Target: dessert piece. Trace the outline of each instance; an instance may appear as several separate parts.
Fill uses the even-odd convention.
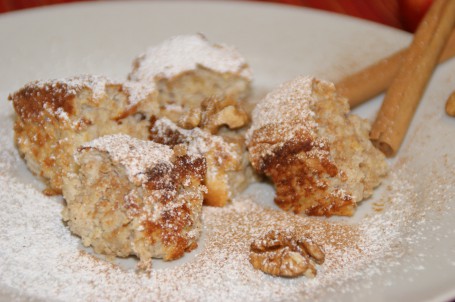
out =
[[[76,173],[70,173],[64,177],[63,194],[66,201],[63,217],[72,232],[81,237],[83,244],[94,248],[95,252],[113,256],[124,257],[135,254],[143,265],[150,263],[152,257],[172,260],[183,256],[184,252],[194,250],[201,231],[201,216],[204,187],[202,183],[206,168],[204,157],[187,154],[185,146],[177,146],[172,149],[167,146],[141,140],[122,134],[101,137],[83,145],[78,149],[75,156],[78,166]]]
[[[103,135],[115,133],[126,133],[141,138],[147,138],[148,134],[149,119],[157,109],[157,103],[153,101],[157,96],[153,86],[136,83],[130,83],[120,84],[98,76],[79,76],[60,80],[42,81],[31,82],[9,97],[17,114],[14,127],[16,144],[20,153],[24,158],[30,170],[44,179],[48,185],[47,194],[57,194],[61,193],[62,177],[68,172],[75,171],[73,154],[77,147],[86,142]]]
[[[193,128],[200,125],[212,132],[217,132],[220,127],[225,126],[234,129],[244,126],[248,120],[248,116],[239,106],[238,101],[246,97],[250,89],[251,72],[245,61],[234,48],[222,45],[212,45],[200,35],[174,37],[151,49],[147,53],[136,60],[134,69],[130,75],[131,81],[124,83],[117,83],[102,77],[92,76],[74,77],[60,80],[38,81],[30,83],[9,97],[17,114],[15,125],[15,140],[20,153],[24,158],[30,170],[44,179],[49,187],[44,192],[51,195],[61,193],[62,179],[63,175],[74,170],[74,162],[72,155],[76,148],[83,143],[106,134],[123,133],[143,139],[148,138],[150,122],[160,116],[167,116],[187,128]]]
[[[347,100],[338,95],[333,84],[308,77],[301,76],[282,85],[270,93],[257,105],[252,115],[252,125],[247,134],[247,145],[252,166],[259,172],[270,177],[276,188],[276,204],[285,210],[319,216],[344,215],[350,216],[354,213],[357,203],[371,195],[374,188],[379,185],[381,178],[387,173],[387,166],[384,155],[374,147],[368,138],[370,124],[357,116],[350,114]]]
[[[152,83],[158,88],[161,110],[160,117],[166,117],[177,123],[181,116],[192,109],[199,108],[202,101],[210,97],[221,98],[228,98],[238,101],[245,99],[250,94],[251,76],[251,71],[245,60],[234,47],[222,44],[212,44],[202,34],[175,36],[154,47],[150,48],[142,55],[135,59],[132,70],[129,76],[129,80]]]
[[[236,194],[245,188],[251,178],[245,170],[248,163],[246,151],[243,141],[226,138],[212,134],[199,128],[195,128],[191,130],[182,129],[165,117],[156,121],[154,125],[151,129],[151,139],[155,142],[172,146],[180,144],[185,144],[188,148],[188,153],[202,155],[206,158],[207,170],[204,183],[207,189],[204,199],[205,204],[213,206],[223,206]]]

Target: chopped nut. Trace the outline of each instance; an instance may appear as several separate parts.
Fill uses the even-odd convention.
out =
[[[225,99],[219,99],[211,98],[206,100],[201,104],[202,110],[202,114],[200,127],[207,130],[213,134],[217,133],[219,128],[223,125],[227,125],[231,129],[239,128],[245,125],[248,121],[248,116],[246,112],[240,108],[235,100],[227,98]]]
[[[244,110],[240,108],[238,104],[235,100],[228,98],[224,99],[210,98],[202,102],[200,108],[194,108],[190,110],[179,119],[178,124],[181,127],[187,129],[192,129],[196,127],[206,130],[213,134],[216,134],[221,126],[225,125],[232,129],[236,129],[246,125],[249,119],[248,115]]]
[[[234,129],[239,128],[245,125],[248,120],[247,114],[241,109],[231,105],[226,107],[211,117],[208,122],[206,126],[207,126],[208,130],[217,132],[219,127],[223,125],[227,125],[230,129]]]
[[[325,260],[325,255],[321,248],[315,243],[310,240],[308,240],[302,239],[304,240],[300,240],[297,242],[299,247],[303,247],[306,253],[311,256],[314,261],[318,264],[322,264]]]
[[[267,233],[264,237],[253,241],[250,247],[250,262],[253,267],[273,276],[294,277],[304,275],[312,278],[316,276],[316,269],[313,261],[321,265],[325,259],[325,255],[321,248],[315,243],[308,239],[304,238],[296,239],[294,234],[287,232],[272,231]]]
[[[447,114],[451,116],[455,116],[455,92],[453,92],[449,97],[446,102],[446,108],[445,106],[446,112]]]

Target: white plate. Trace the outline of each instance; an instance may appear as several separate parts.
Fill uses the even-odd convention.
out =
[[[371,200],[362,203],[355,218],[341,219],[349,224],[364,223],[372,228],[368,239],[378,252],[369,254],[374,259],[364,259],[361,266],[349,263],[330,280],[322,267],[316,280],[280,280],[251,273],[259,279],[236,281],[243,273],[229,269],[229,256],[219,269],[224,278],[211,280],[209,276],[187,276],[180,281],[172,280],[172,286],[150,282],[150,296],[143,295],[133,272],[126,279],[117,279],[116,272],[124,277],[125,271],[116,271],[104,261],[89,267],[75,267],[67,256],[81,249],[76,238],[71,237],[60,220],[61,201],[40,196],[42,184],[29,173],[13,146],[13,111],[6,97],[27,82],[36,79],[48,79],[87,73],[107,75],[122,80],[129,71],[132,59],[146,48],[174,35],[202,32],[212,41],[236,45],[251,64],[255,75],[254,86],[256,99],[280,83],[301,74],[312,75],[333,81],[406,45],[411,39],[409,34],[368,22],[296,7],[237,2],[134,2],[127,1],[66,5],[0,15],[0,137],[2,144],[0,151],[0,227],[0,298],[22,300],[112,300],[125,299],[146,300],[169,297],[182,300],[200,299],[233,300],[301,300],[309,297],[313,300],[368,301],[442,301],[455,297],[455,221],[452,213],[455,203],[455,161],[453,154],[455,143],[455,120],[444,115],[444,102],[453,89],[455,62],[451,61],[439,67],[428,88],[403,146],[396,158],[391,161],[392,173]],[[170,266],[165,265],[154,274],[164,274],[192,261],[205,246],[206,241],[197,252]],[[370,120],[377,110],[381,96],[355,111]],[[272,205],[273,191],[261,191],[255,188],[257,201],[265,200],[265,204]],[[115,284],[126,294],[109,296],[105,290]],[[385,202],[385,210],[375,214],[372,205]],[[70,245],[52,249],[60,241]],[[313,296],[306,291],[305,287],[314,289]],[[380,246],[374,244],[375,235]],[[55,259],[67,259],[63,263]],[[122,280],[135,284],[123,284]]]

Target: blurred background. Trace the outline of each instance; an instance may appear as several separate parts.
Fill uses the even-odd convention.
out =
[[[281,3],[287,5],[309,7],[347,15],[376,22],[410,32],[414,32],[424,14],[433,1],[431,0],[250,0],[248,1]],[[25,9],[49,5],[54,5],[72,2],[77,2],[100,1],[98,0],[0,0],[0,13],[5,13]]]

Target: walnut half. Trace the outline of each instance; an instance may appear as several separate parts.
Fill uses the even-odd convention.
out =
[[[290,277],[297,277],[303,275],[312,278],[316,276],[316,268],[314,262],[321,265],[325,259],[325,254],[319,245],[306,238],[301,238],[297,239],[295,234],[285,231],[270,231],[265,236],[254,241],[250,247],[250,262],[253,267],[273,276]]]

